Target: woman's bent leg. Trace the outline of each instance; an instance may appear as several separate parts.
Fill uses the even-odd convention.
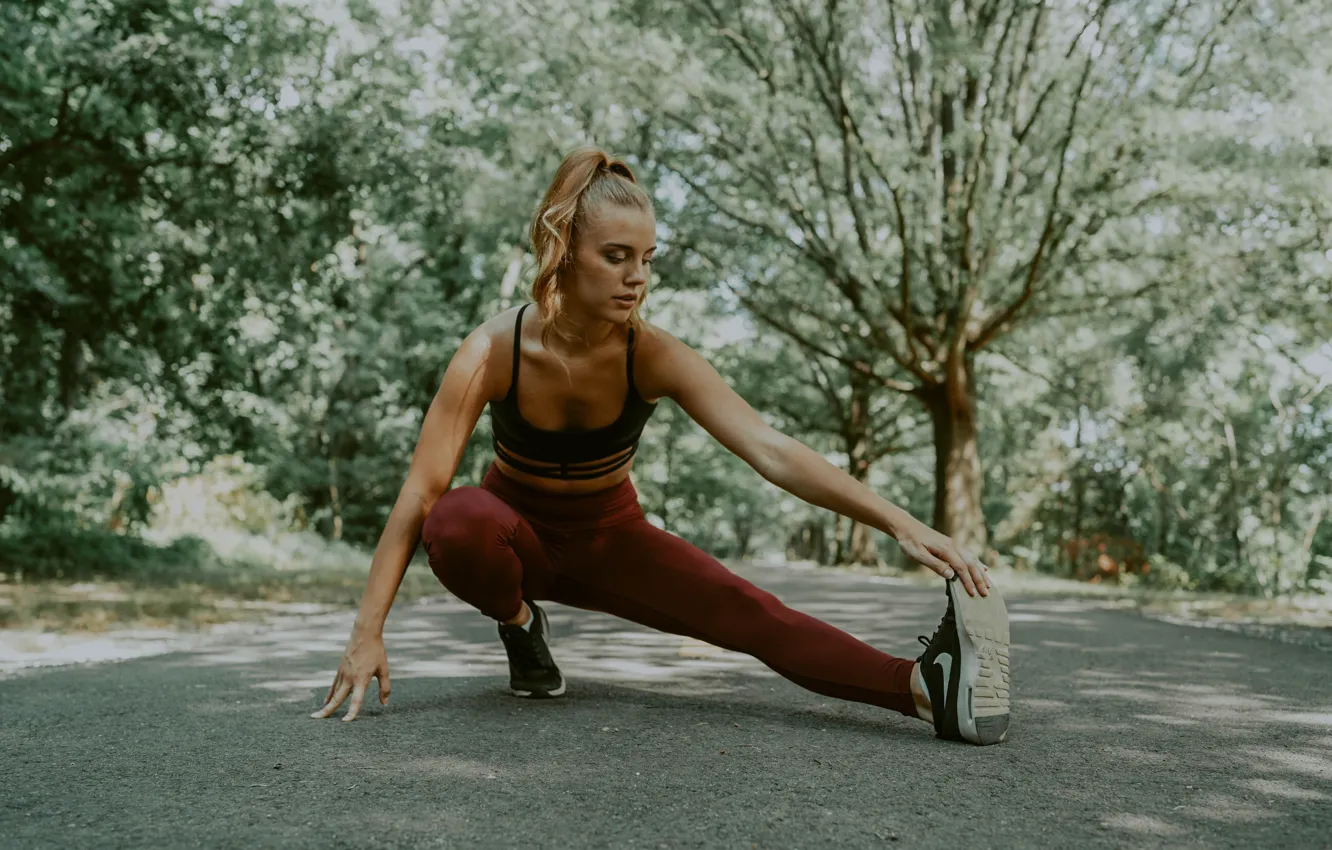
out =
[[[688,636],[725,648],[752,655],[785,678],[809,690],[832,697],[868,703],[917,717],[910,684],[914,660],[892,657],[845,632],[785,605],[778,598],[736,575],[711,556],[691,544],[643,521],[634,521],[598,531],[580,563],[566,563],[565,570],[598,598],[600,610],[663,631]]]
[[[524,598],[535,599],[549,598],[547,586],[552,575],[547,555],[530,524],[509,505],[487,490],[475,487],[459,487],[446,492],[438,499],[424,522],[421,535],[431,569],[450,592],[490,617],[503,622],[514,618],[521,612]]]

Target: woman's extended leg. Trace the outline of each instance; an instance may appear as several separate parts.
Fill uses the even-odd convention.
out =
[[[598,609],[661,631],[684,635],[754,656],[776,672],[800,686],[825,695],[885,707],[913,717],[917,715],[910,685],[914,660],[892,657],[843,631],[785,605],[773,595],[732,572],[713,557],[684,540],[652,526],[644,519],[597,530],[586,542],[560,559],[559,572],[583,585],[581,596],[594,597]]]

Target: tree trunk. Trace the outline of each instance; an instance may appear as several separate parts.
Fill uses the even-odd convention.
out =
[[[1225,440],[1228,451],[1228,501],[1231,523],[1231,539],[1237,566],[1242,567],[1246,564],[1246,556],[1241,534],[1241,515],[1239,489],[1239,468],[1237,442],[1234,430],[1228,418],[1223,418]]]
[[[836,563],[845,565],[850,564],[875,565],[879,563],[879,557],[871,527],[861,523],[848,520],[850,533],[842,537],[840,526],[838,530],[837,555]],[[863,484],[867,483],[869,464],[865,455],[868,449],[868,437],[862,436],[852,447],[849,473],[854,479]]]
[[[873,389],[864,377],[853,372],[851,376],[851,395],[843,440],[848,457],[848,474],[861,484],[867,484],[871,463],[873,435],[871,431],[870,405],[873,397]],[[875,565],[880,563],[871,527],[850,520],[849,534],[843,539],[840,521],[837,528],[836,563]]]
[[[742,560],[748,557],[753,533],[753,511],[748,503],[741,502],[732,509],[732,526],[735,538],[735,546],[734,555],[736,559]]]
[[[858,523],[853,523],[844,563],[850,564],[879,565],[879,557],[872,529],[868,526]]]
[[[788,560],[798,560],[813,561],[821,565],[829,563],[825,524],[821,519],[807,519],[799,524],[789,536],[787,542],[786,553]]]
[[[328,461],[329,477],[328,488],[332,513],[332,530],[331,535],[333,540],[338,541],[342,540],[343,525],[342,509],[339,490],[337,459],[330,457]]]
[[[981,507],[982,475],[977,443],[976,409],[971,365],[948,367],[948,379],[945,383],[922,388],[918,392],[932,419],[936,462],[933,527],[979,556],[986,544],[986,531]]]
[[[83,368],[83,355],[81,338],[75,328],[65,327],[63,331],[58,369],[58,382],[59,400],[63,410],[69,412],[77,403]]]
[[[849,536],[845,530],[848,519],[840,514],[836,514],[833,531],[834,545],[834,552],[833,556],[835,564],[843,564],[847,563],[846,559],[849,548]]]
[[[1072,537],[1069,548],[1069,575],[1076,579],[1082,578],[1081,573],[1082,554],[1084,549],[1083,532],[1086,483],[1082,460],[1082,407],[1080,401],[1077,408],[1077,420],[1075,432],[1074,460],[1072,470],[1073,512]]]

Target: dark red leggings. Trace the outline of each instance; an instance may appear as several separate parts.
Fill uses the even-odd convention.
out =
[[[648,627],[751,655],[795,684],[827,696],[866,703],[917,716],[910,690],[911,660],[892,657],[830,625],[786,606],[776,597],[735,574],[697,547],[648,523],[630,480],[594,493],[570,496],[545,493],[504,475],[492,464],[479,487],[454,488],[439,498],[424,523],[422,537],[431,568],[449,591],[496,621],[517,617],[524,599],[549,600],[574,607],[608,613]]]

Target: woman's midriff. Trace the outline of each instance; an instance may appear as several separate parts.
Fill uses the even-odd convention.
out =
[[[529,487],[554,494],[572,495],[592,493],[614,487],[627,479],[634,464],[634,459],[601,477],[583,480],[565,480],[534,475],[514,468],[498,457],[493,457],[493,463],[504,475]],[[527,458],[509,451],[520,461],[532,462]]]
[[[511,477],[493,462],[482,477],[481,487],[495,495],[515,510],[535,528],[561,533],[603,529],[629,522],[645,520],[645,513],[640,504],[631,479],[625,478],[618,484],[593,492],[577,493],[555,493]]]

